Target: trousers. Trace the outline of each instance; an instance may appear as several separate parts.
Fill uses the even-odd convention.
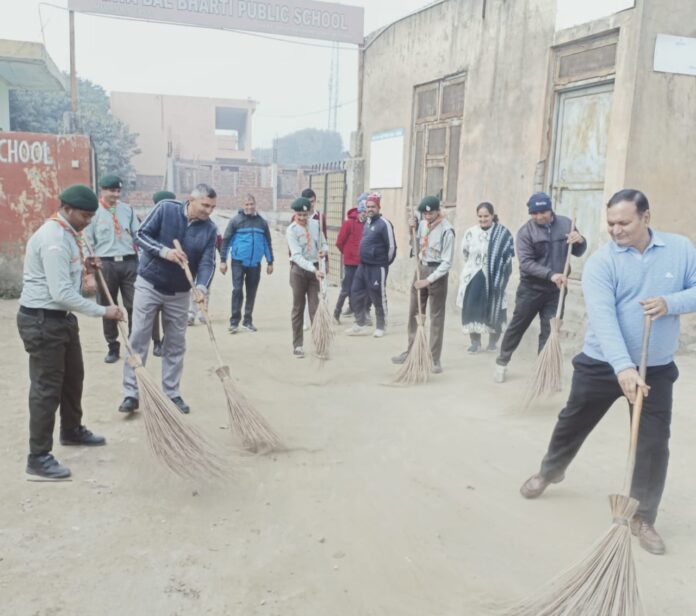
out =
[[[430,304],[430,346],[433,362],[440,362],[443,341],[444,327],[446,309],[446,301],[448,289],[448,273],[428,286],[420,290],[421,310],[425,315],[427,303]],[[418,301],[418,290],[411,285],[408,327],[408,350],[412,346],[417,329]],[[414,281],[419,278],[425,278],[438,268],[420,264],[418,277],[414,277]]]
[[[314,273],[304,269],[294,263],[291,263],[290,272],[290,284],[292,291],[293,302],[291,316],[293,344],[293,348],[299,347],[303,347],[303,331],[305,304],[308,304],[310,320],[313,320],[318,306],[318,299],[320,288],[320,284]]]
[[[361,264],[356,270],[351,289],[351,298],[356,316],[356,321],[359,326],[365,326],[367,317],[368,301],[375,307],[376,329],[385,330],[388,311],[386,292],[386,282],[389,266],[376,266]]]
[[[101,265],[102,273],[108,289],[114,301],[118,302],[119,291],[128,319],[129,335],[132,328],[132,317],[134,290],[134,286],[137,275],[138,262],[137,258],[121,261],[112,261],[102,260]],[[103,319],[103,333],[110,350],[119,351],[120,347],[118,340],[118,321]],[[97,302],[104,307],[109,305],[108,299],[102,289],[100,284],[97,284]]]
[[[261,266],[260,262],[257,266],[246,267],[239,261],[232,260],[231,267],[232,284],[233,288],[231,302],[231,309],[230,326],[238,326],[241,320],[244,324],[251,324],[254,305],[257,292],[261,277]],[[244,302],[244,315],[242,320],[242,305]],[[246,302],[244,292],[246,289]]]

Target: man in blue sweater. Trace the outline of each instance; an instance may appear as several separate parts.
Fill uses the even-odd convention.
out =
[[[252,314],[256,295],[261,276],[261,259],[265,257],[267,265],[266,271],[269,276],[273,271],[273,257],[271,236],[268,224],[265,219],[257,213],[255,197],[249,193],[245,198],[244,207],[228,224],[223,237],[220,252],[221,261],[220,272],[224,275],[227,271],[227,258],[231,259],[232,287],[231,314],[228,332],[237,333],[242,316],[242,304],[244,300],[244,287],[246,287],[246,300],[242,325],[246,329],[253,332],[258,331],[253,322]]]
[[[563,481],[566,470],[586,438],[616,400],[624,395],[633,405],[639,386],[646,396],[641,417],[636,464],[632,480],[631,496],[641,503],[631,523],[633,534],[639,536],[641,547],[654,554],[664,554],[665,546],[654,526],[667,475],[673,385],[680,374],[672,358],[679,345],[679,315],[696,311],[696,250],[687,237],[651,230],[649,204],[645,195],[637,190],[626,189],[615,194],[608,202],[607,219],[611,241],[590,257],[584,269],[583,284],[588,321],[583,351],[573,359],[574,371],[568,402],[560,414],[539,472],[524,483],[520,491],[525,498],[537,498],[549,484]],[[637,370],[640,359],[644,315],[650,316],[654,322],[650,340],[645,383]]]
[[[203,303],[215,270],[215,243],[218,227],[209,219],[216,205],[216,191],[206,184],[198,184],[192,192],[189,200],[185,202],[168,199],[159,202],[143,222],[135,237],[142,250],[135,287],[132,331],[129,341],[134,351],[146,362],[155,316],[161,309],[162,325],[166,334],[163,341],[162,370],[162,388],[183,414],[189,412],[189,407],[182,399],[179,387],[183,369],[189,300],[191,288],[181,265],[187,262],[196,281],[196,288],[192,291],[197,302]],[[125,398],[119,408],[120,412],[131,413],[138,408],[138,388],[133,368],[125,361],[123,386]],[[182,251],[174,247],[175,238],[181,243]]]

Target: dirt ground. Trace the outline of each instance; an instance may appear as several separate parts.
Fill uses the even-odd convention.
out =
[[[564,396],[560,395],[525,413],[518,405],[533,364],[533,333],[513,359],[506,385],[493,384],[494,355],[467,356],[455,313],[449,312],[442,373],[425,387],[403,388],[390,385],[395,369],[388,359],[405,348],[405,296],[390,292],[390,327],[385,339],[347,337],[339,327],[334,358],[320,370],[315,359],[296,360],[291,354],[288,266],[281,258],[272,277],[262,276],[255,313],[258,333],[226,334],[231,278],[217,276],[212,289],[212,314],[224,352],[245,393],[281,434],[290,450],[267,457],[240,457],[234,454],[235,440],[226,425],[226,409],[204,326],[190,327],[182,392],[193,413],[187,418],[228,454],[237,478],[224,483],[185,482],[167,474],[148,451],[142,418],[127,419],[117,412],[123,363],[105,365],[100,321],[80,316],[86,371],[84,403],[87,426],[108,438],[107,447],[90,449],[55,447],[54,454],[74,471],[71,483],[26,482],[28,366],[15,326],[16,301],[0,302],[0,335],[6,346],[0,360],[4,424],[0,437],[4,474],[0,513],[0,614],[14,616],[183,616],[188,614],[290,616],[468,616],[488,613],[491,602],[512,600],[538,586],[588,548],[612,523],[606,495],[621,488],[627,444],[626,406],[617,403],[586,444],[562,482],[536,501],[524,501],[517,492],[522,481],[537,468]],[[681,378],[676,384],[670,473],[657,526],[667,542],[668,554],[660,558],[635,548],[638,575],[648,615],[681,616],[696,614],[696,487],[694,475],[696,359],[680,355]],[[151,357],[148,368],[158,375],[159,360]]]

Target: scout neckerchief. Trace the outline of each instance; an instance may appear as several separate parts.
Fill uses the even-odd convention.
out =
[[[120,241],[122,234],[120,225],[116,213],[116,206],[110,206],[102,199],[100,199],[100,203],[104,209],[106,209],[111,215],[113,219],[114,227],[117,237]]]
[[[309,229],[309,223],[308,225],[309,220],[306,220],[304,224],[300,222],[298,218],[295,215],[294,222],[300,227],[304,228],[305,234],[307,256],[311,255],[312,251],[311,250],[312,244],[311,239],[311,235]]]
[[[433,223],[426,223],[426,227],[423,233],[421,240],[422,247],[421,248],[421,258],[425,258],[425,256],[428,246],[429,239],[429,235],[435,227],[437,227],[441,223],[444,218],[443,216],[439,216]]]
[[[56,212],[51,216],[49,220],[53,220],[56,222],[72,236],[79,250],[81,264],[84,260],[83,247],[83,239],[81,235],[76,232],[73,228],[60,214]]]

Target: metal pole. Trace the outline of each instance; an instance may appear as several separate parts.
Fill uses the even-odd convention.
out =
[[[75,38],[74,15],[74,11],[70,10],[69,13],[69,24],[70,66],[70,82],[71,104],[71,110],[73,114],[77,114],[78,106],[77,81],[75,59]]]

